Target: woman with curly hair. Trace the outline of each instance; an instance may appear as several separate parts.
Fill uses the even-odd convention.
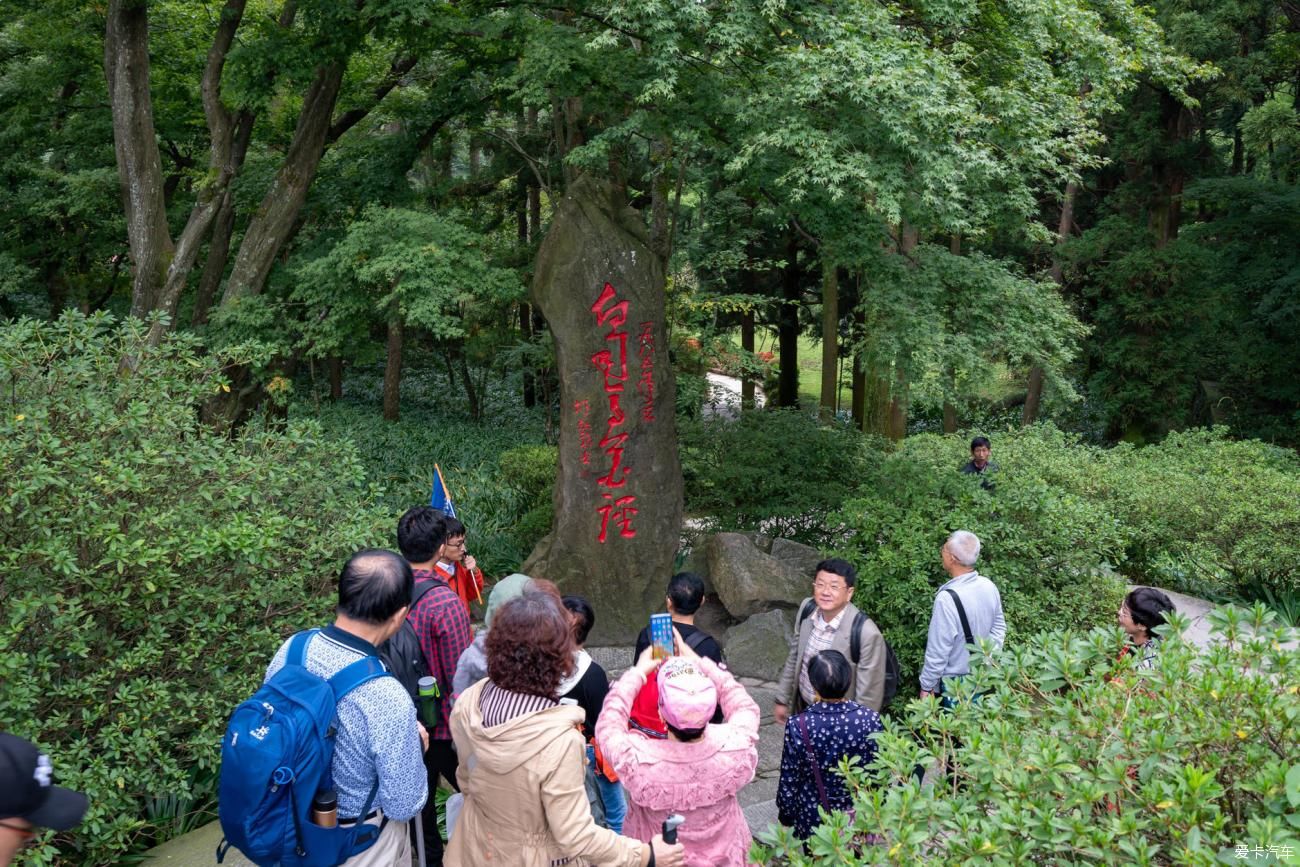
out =
[[[559,703],[556,690],[574,666],[575,637],[570,619],[553,584],[536,580],[521,595],[505,603],[496,613],[486,641],[488,676],[462,693],[451,714],[451,730],[460,761],[457,777],[465,801],[450,838],[445,862],[456,867],[501,864],[541,867],[594,864],[622,867],[680,867],[683,857],[682,846],[666,844],[659,835],[646,844],[597,826],[592,817],[584,786],[583,709]]]

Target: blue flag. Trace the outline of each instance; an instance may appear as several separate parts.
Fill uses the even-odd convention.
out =
[[[430,502],[431,507],[440,510],[450,517],[456,518],[456,514],[453,502],[438,465],[435,463],[435,471],[433,479]]]

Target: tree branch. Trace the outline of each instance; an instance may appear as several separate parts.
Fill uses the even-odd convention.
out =
[[[414,55],[393,60],[387,75],[375,88],[368,104],[350,109],[338,117],[329,128],[326,139],[326,145],[331,144],[368,115],[392,90],[400,84],[402,79],[415,65],[418,60]]]

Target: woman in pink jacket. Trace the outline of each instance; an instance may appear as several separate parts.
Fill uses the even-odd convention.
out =
[[[674,812],[686,818],[678,833],[688,867],[727,867],[745,865],[752,838],[736,795],[753,778],[758,759],[759,707],[731,674],[709,659],[700,657],[678,636],[677,655],[665,661],[652,658],[653,648],[646,648],[636,664],[611,686],[595,731],[597,743],[619,776],[627,792],[628,810],[622,833],[646,842],[661,831],[663,821]],[[669,734],[666,740],[648,738],[627,726],[631,705],[650,672],[661,666],[658,675],[660,712]],[[719,702],[726,722],[708,724]]]

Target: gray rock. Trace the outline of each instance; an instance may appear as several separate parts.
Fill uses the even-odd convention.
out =
[[[769,681],[777,680],[788,655],[792,631],[793,616],[789,611],[774,610],[752,616],[729,630],[726,637],[726,657],[730,670],[738,676],[754,677]]]
[[[554,581],[563,591],[587,596],[598,613],[592,643],[627,641],[643,627],[650,612],[661,610],[664,588],[682,530],[683,487],[675,425],[675,378],[668,354],[663,265],[651,246],[642,217],[628,206],[624,195],[608,183],[586,174],[566,190],[535,259],[532,295],[554,338],[560,393],[559,463],[553,496],[554,520],[549,544],[539,545],[521,568],[526,574]]]
[[[803,576],[805,588],[801,592],[801,597],[809,594],[813,578],[813,570],[824,558],[823,554],[815,548],[787,539],[777,538],[772,541],[770,552],[773,557],[780,561],[796,574]]]
[[[777,607],[795,607],[807,594],[809,581],[790,560],[779,559],[757,547],[750,534],[718,533],[710,537],[706,549],[710,577],[722,603],[734,617],[743,618]]]

